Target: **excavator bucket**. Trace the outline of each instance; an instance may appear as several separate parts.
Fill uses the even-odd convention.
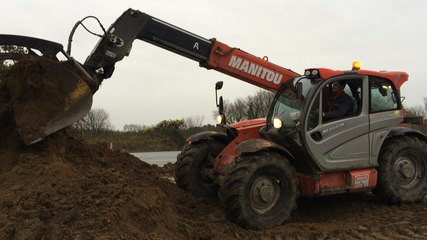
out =
[[[19,38],[7,36],[4,38],[0,34],[0,45],[4,39],[8,39],[7,44],[12,45],[10,40],[22,43],[31,43],[40,47],[45,54],[40,55],[29,53],[26,49],[26,54],[6,53],[3,51],[0,55],[14,55],[14,59],[11,64],[7,65],[5,61],[6,57],[1,57],[2,69],[0,77],[0,124],[8,124],[13,126],[23,142],[28,145],[38,142],[48,135],[68,126],[82,118],[88,113],[92,105],[92,92],[87,82],[92,80],[79,64],[71,58],[65,61],[60,61],[50,53],[57,53],[59,48],[58,46],[44,40],[27,38]],[[58,48],[52,50],[52,46]]]
[[[10,115],[14,118],[16,126],[16,131],[24,143],[28,145],[39,141],[48,135],[74,123],[85,116],[90,110],[92,103],[92,93],[88,85],[84,79],[84,74],[80,74],[76,69],[76,65],[70,60],[61,62],[44,57],[36,56],[29,56],[22,59],[12,66],[4,75],[1,89],[4,95],[9,97],[3,97],[3,111],[9,111]]]

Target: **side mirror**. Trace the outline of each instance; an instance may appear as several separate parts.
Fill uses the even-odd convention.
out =
[[[216,81],[215,89],[218,90],[222,89],[223,85],[223,81],[218,81],[217,83]]]
[[[219,113],[217,117],[217,123],[222,125],[226,124],[225,116],[224,111],[224,105],[223,98],[224,97],[220,96],[218,101],[217,91],[223,88],[223,82],[221,81],[217,81],[215,85],[215,89],[216,105],[218,108]]]

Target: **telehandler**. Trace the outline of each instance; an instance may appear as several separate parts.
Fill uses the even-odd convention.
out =
[[[0,58],[19,60],[2,78],[0,85],[0,119],[6,115],[14,117],[17,131],[25,144],[32,144],[82,118],[90,109],[93,95],[98,89],[103,80],[111,77],[116,63],[129,54],[133,41],[139,39],[199,62],[200,66],[216,70],[271,91],[277,91],[266,119],[247,120],[227,127],[226,134],[214,132],[204,132],[191,136],[178,158],[175,176],[178,186],[201,196],[219,195],[223,208],[231,221],[248,228],[263,229],[282,224],[290,217],[299,196],[318,196],[350,192],[373,192],[382,200],[388,203],[412,203],[422,201],[427,192],[427,137],[420,132],[398,125],[404,121],[403,111],[399,88],[409,78],[406,72],[380,72],[361,69],[356,63],[351,70],[346,71],[317,68],[309,68],[301,75],[240,50],[229,46],[214,39],[206,39],[136,10],[128,9],[105,31],[97,45],[84,63],[80,64],[70,56],[71,42],[74,31],[83,20],[77,23],[71,32],[67,52],[60,44],[35,38],[11,35],[0,35],[0,45],[25,47],[22,55],[12,52],[1,52]],[[345,92],[352,98],[354,111],[339,119],[327,120],[323,118],[323,108],[331,97],[333,83],[339,81],[346,84]],[[29,77],[24,74],[19,82],[13,80],[19,78],[21,72],[40,73],[40,78]],[[65,57],[66,61],[59,61],[59,54]]]

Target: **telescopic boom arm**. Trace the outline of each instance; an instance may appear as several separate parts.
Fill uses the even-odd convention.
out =
[[[136,10],[128,9],[111,25],[85,62],[84,67],[92,71],[100,81],[111,76],[114,70],[115,63],[121,60],[129,54],[134,40],[139,39],[199,62],[200,66],[218,71],[240,79],[249,83],[271,91],[276,91],[279,87],[281,83],[289,79],[299,76],[299,74],[269,62],[266,57],[262,58],[257,57],[236,48],[231,47],[214,39],[207,39],[199,36],[146,14]]]

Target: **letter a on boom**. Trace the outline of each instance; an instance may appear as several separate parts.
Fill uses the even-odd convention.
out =
[[[195,42],[194,47],[193,45],[193,49],[195,49],[199,50],[199,46],[198,42]]]

